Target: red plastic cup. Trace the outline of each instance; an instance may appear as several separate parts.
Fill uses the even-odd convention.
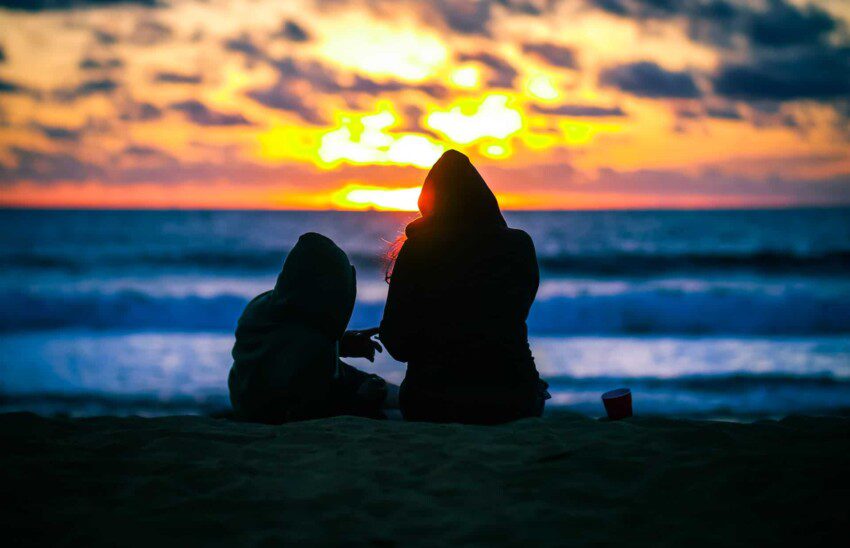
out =
[[[604,393],[601,397],[609,419],[612,420],[618,420],[632,416],[632,398],[630,388],[620,388]]]

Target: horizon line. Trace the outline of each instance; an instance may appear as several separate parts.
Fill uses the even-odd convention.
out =
[[[308,208],[242,207],[238,208],[216,207],[185,207],[181,206],[167,207],[111,206],[46,206],[8,205],[0,203],[0,211],[73,211],[154,212],[260,212],[327,213],[368,213],[419,214],[418,210],[410,210],[375,208]],[[733,206],[725,205],[716,207],[708,206],[673,206],[602,208],[500,208],[504,212],[514,213],[531,212],[546,213],[569,212],[604,212],[699,211],[768,211],[791,210],[849,209],[850,202],[845,203],[817,204],[771,204]]]

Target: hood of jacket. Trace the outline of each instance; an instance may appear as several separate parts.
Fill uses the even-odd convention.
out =
[[[442,155],[429,172],[425,180],[418,200],[418,204],[422,217],[410,223],[406,229],[407,235],[427,227],[453,229],[485,230],[496,228],[503,228],[507,226],[495,196],[467,156],[455,150],[449,150]]]
[[[301,317],[333,339],[339,339],[343,334],[352,314],[356,296],[356,278],[355,271],[346,254],[331,239],[316,233],[303,234],[287,256],[274,288],[270,295],[269,310],[271,318]]]

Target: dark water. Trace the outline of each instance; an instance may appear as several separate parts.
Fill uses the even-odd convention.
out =
[[[600,415],[599,392],[625,384],[633,388],[637,411],[648,414],[742,417],[802,413],[836,413],[850,407],[850,209],[690,212],[521,212],[506,214],[511,225],[528,230],[536,243],[543,281],[528,324],[539,369],[552,384],[553,404]],[[358,300],[352,326],[368,326],[378,323],[386,290],[381,267],[388,240],[393,240],[412,215],[399,213],[353,212],[162,212],[0,211],[0,408],[82,414],[203,412],[227,405],[225,383],[234,324],[247,299],[271,286],[287,251],[301,233],[311,230],[327,234],[348,252],[358,269]],[[404,366],[384,357],[370,369],[400,381]]]

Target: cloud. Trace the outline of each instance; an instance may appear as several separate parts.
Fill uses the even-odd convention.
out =
[[[160,71],[155,74],[154,79],[155,82],[163,83],[184,84],[200,84],[204,78],[199,74],[188,74],[166,71]]]
[[[292,60],[284,60],[274,63],[280,72],[280,76],[275,84],[268,87],[249,91],[246,96],[269,108],[294,113],[306,122],[318,125],[326,124],[328,120],[307,98],[319,93],[344,94],[348,93],[365,94],[376,96],[386,93],[409,91],[418,91],[433,97],[442,99],[448,96],[448,89],[436,83],[410,84],[396,80],[377,81],[356,74],[348,82],[340,83],[333,71],[317,63],[311,63],[301,66],[296,65]]]
[[[306,98],[308,92],[333,94],[356,93],[378,94],[405,91],[419,91],[433,97],[442,99],[448,96],[449,90],[440,83],[430,83],[408,84],[392,78],[380,81],[358,74],[341,74],[337,70],[317,61],[298,61],[288,56],[277,59],[270,57],[247,33],[227,40],[223,44],[226,50],[242,54],[250,61],[266,63],[278,72],[278,81],[269,87],[249,91],[247,95],[265,106],[298,114],[302,119],[311,123],[325,123],[324,119]],[[517,72],[508,66],[514,77]]]
[[[42,93],[37,90],[28,87],[2,78],[0,76],[0,95],[17,95],[28,96],[36,100],[40,100],[42,97]]]
[[[112,58],[99,60],[87,56],[86,58],[82,59],[78,65],[81,70],[108,70],[122,67],[124,64],[122,60],[117,58]]]
[[[827,11],[813,4],[799,4],[786,0],[767,0],[755,3],[734,2],[720,0],[585,0],[597,8],[615,15],[639,21],[679,19],[685,21],[690,39],[718,47],[720,62],[718,69],[711,75],[714,91],[719,96],[747,102],[813,100],[824,102],[836,100],[850,93],[850,46],[845,24]],[[676,73],[675,77],[661,78],[661,73],[651,74],[647,65],[643,74],[634,66],[630,69],[603,73],[600,83],[620,88],[640,96],[693,98],[700,95],[692,77],[686,73]]]
[[[160,22],[153,19],[142,19],[137,21],[131,33],[128,38],[128,42],[142,46],[151,46],[159,44],[169,39],[173,36],[173,32],[172,28]]]
[[[253,43],[243,37],[230,46],[255,58],[261,57],[278,72],[278,79],[272,86],[248,91],[247,96],[266,107],[294,113],[308,123],[319,125],[327,123],[327,118],[323,116],[310,99],[320,93],[339,94],[366,94],[376,96],[386,93],[410,91],[418,91],[441,100],[450,94],[446,87],[438,83],[427,83],[411,84],[392,79],[378,81],[358,74],[348,75],[345,79],[333,69],[317,61],[297,62],[289,57],[275,60],[253,52],[259,51]]]
[[[732,63],[722,65],[713,79],[714,90],[717,94],[727,97],[751,101],[768,100],[781,101],[807,99],[823,101],[845,97],[850,93],[850,47],[819,46],[802,50],[796,49],[786,53],[757,56],[745,63]]]
[[[725,107],[706,107],[706,115],[711,118],[730,120],[739,120],[744,119],[738,109],[732,106],[727,106]]]
[[[448,27],[453,30],[462,34],[477,35],[489,35],[488,26],[491,15],[491,2],[487,0],[435,0],[431,5]]]
[[[57,141],[77,141],[82,134],[82,129],[74,129],[58,126],[45,125],[34,122],[29,125],[34,130],[39,132],[49,139]]]
[[[615,87],[626,92],[640,97],[655,98],[697,98],[702,95],[689,72],[669,71],[664,69],[654,62],[643,61],[616,66],[606,69],[600,73],[599,82],[601,86]]]
[[[709,201],[751,204],[841,205],[850,203],[850,174],[842,174],[829,177],[802,179],[782,174],[794,164],[793,160],[788,159],[775,167],[772,173],[760,177],[730,173],[717,166],[708,166],[691,175],[674,169],[653,169],[619,170],[607,167],[601,167],[596,175],[586,174],[568,162],[541,164],[528,166],[504,167],[498,164],[484,167],[480,170],[492,188],[498,191],[509,191],[516,186],[516,181],[525,181],[524,188],[548,194],[597,193],[601,196],[608,194],[647,197],[658,205],[674,203],[681,198],[692,198]]]
[[[35,12],[39,11],[58,10],[64,10],[87,7],[100,7],[123,4],[132,4],[150,7],[155,7],[163,4],[163,2],[156,0],[0,0],[0,8],[4,8],[12,10]]]
[[[112,170],[107,176],[114,181],[118,181],[130,176],[138,170],[144,170],[149,172],[153,169],[163,170],[172,169],[179,169],[180,163],[176,158],[158,148],[145,145],[130,144],[118,153],[112,154],[109,160],[109,164]]]
[[[486,66],[491,71],[491,76],[487,81],[487,85],[494,88],[513,88],[514,81],[518,74],[516,70],[507,62],[489,53],[461,54],[457,57],[460,62],[467,62],[472,61],[480,63]]]
[[[558,67],[572,69],[577,69],[578,67],[574,49],[569,47],[559,45],[550,43],[527,43],[522,46],[524,52],[534,56],[553,66]]]
[[[603,107],[590,105],[570,104],[566,104],[550,107],[535,104],[531,106],[531,110],[535,112],[548,115],[578,117],[618,117],[625,116],[625,112],[619,106],[613,107]]]
[[[336,89],[336,85],[333,71],[320,63],[314,61],[297,63],[292,57],[286,56],[276,60],[268,54],[248,34],[244,33],[237,37],[225,40],[223,46],[226,50],[241,54],[250,62],[261,62],[267,64],[278,72],[280,77],[289,80],[291,85],[295,79],[308,80],[314,84],[314,88],[327,88]]]
[[[152,121],[160,118],[162,114],[161,110],[153,104],[145,102],[133,102],[131,101],[121,106],[119,116],[123,121]]]
[[[0,164],[0,183],[7,184],[22,181],[32,181],[42,183],[61,181],[69,181],[80,182],[102,177],[104,172],[100,167],[80,160],[72,155],[64,153],[50,153],[18,147],[11,147],[10,152],[16,159],[15,165],[11,166]]]
[[[109,46],[117,43],[118,39],[116,35],[112,33],[98,29],[94,29],[92,32],[95,39],[100,44],[105,46]]]
[[[754,43],[767,46],[784,46],[802,44],[810,44],[819,42],[828,34],[837,28],[837,22],[830,14],[818,7],[811,4],[799,7],[781,0],[769,0],[766,11],[751,17],[749,29],[749,35]]]
[[[850,175],[845,174],[820,179],[802,180],[774,174],[759,178],[728,174],[717,168],[707,168],[694,176],[671,170],[638,170],[629,172],[603,168],[592,186],[596,191],[635,194],[646,194],[667,197],[682,195],[705,196],[724,196],[757,202],[758,199],[789,203],[808,204],[845,204],[850,202]]]
[[[183,112],[193,123],[203,126],[230,126],[253,125],[241,113],[223,113],[212,110],[202,103],[196,100],[188,100],[170,105],[171,109]]]
[[[246,96],[269,108],[290,112],[295,114],[308,123],[319,125],[326,123],[326,119],[321,116],[317,109],[305,102],[303,90],[298,90],[296,85],[285,79],[281,78],[273,85],[267,88],[249,91]]]
[[[841,26],[835,18],[823,9],[811,4],[797,5],[787,0],[769,0],[752,4],[719,0],[587,0],[589,4],[610,14],[640,21],[680,19],[686,21],[690,37],[694,40],[724,47],[734,47],[736,37],[743,39],[750,48],[780,48],[793,45],[808,45],[824,42],[829,34]]]
[[[176,184],[191,182],[208,183],[212,181],[237,181],[241,184],[266,184],[281,188],[318,192],[339,187],[340,181],[369,181],[381,185],[391,186],[401,180],[422,180],[421,169],[409,167],[372,165],[352,166],[343,165],[331,171],[316,168],[299,163],[270,164],[241,159],[229,145],[208,147],[208,158],[198,162],[181,160],[151,146],[130,144],[124,150],[108,159],[103,167],[97,164],[83,161],[70,154],[42,152],[18,147],[8,151],[16,160],[7,166],[0,161],[0,185],[31,181],[47,185],[60,182],[95,182],[111,185],[129,185],[141,183]]]
[[[449,29],[461,34],[486,36],[490,35],[489,25],[493,14],[493,7],[496,6],[511,13],[527,15],[539,15],[544,11],[532,1],[514,0],[433,0],[428,2],[422,2],[418,4],[428,6],[424,14],[426,22],[430,21],[433,15],[437,15]],[[541,5],[551,5],[555,3],[544,0]]]
[[[252,59],[268,59],[267,55],[253,41],[246,33],[238,37],[226,40],[224,43],[224,48],[229,51],[240,53]]]
[[[269,61],[272,67],[278,71],[280,78],[286,79],[293,83],[297,80],[309,83],[314,90],[329,92],[339,92],[342,88],[338,82],[335,71],[329,67],[321,63],[315,61],[303,62],[297,62],[289,56],[281,59]]]
[[[74,87],[60,89],[55,92],[56,98],[61,101],[72,101],[80,98],[84,98],[99,94],[108,95],[113,93],[119,86],[115,80],[108,78],[92,80],[85,81]]]
[[[294,42],[305,42],[310,40],[310,35],[306,32],[302,26],[291,20],[286,20],[283,25],[279,33],[272,36],[279,37]]]
[[[730,120],[742,120],[743,118],[738,108],[733,105],[719,105],[713,104],[704,107],[703,109],[687,107],[683,107],[676,110],[676,114],[679,119],[688,120],[698,120],[706,117],[715,119]]]
[[[138,157],[143,157],[147,158],[154,157],[170,159],[174,159],[171,156],[159,149],[147,146],[137,145],[129,145],[123,149],[122,153],[126,155]]]
[[[19,94],[23,95],[25,94],[29,94],[30,90],[24,86],[15,83],[4,79],[0,78],[0,94],[13,94],[11,95]]]
[[[715,4],[726,6],[727,2],[720,0],[709,2],[698,0],[588,0],[588,3],[602,10],[615,15],[630,17],[638,19],[662,19],[685,15],[690,15],[700,12],[706,8]]]
[[[542,15],[547,9],[552,7],[555,3],[550,0],[530,0],[526,1],[522,0],[493,0],[494,4],[502,6],[514,13],[535,16]]]
[[[440,99],[448,97],[448,89],[440,84],[435,83],[429,84],[410,84],[396,80],[388,80],[380,82],[359,75],[355,75],[352,83],[348,85],[343,85],[338,87],[337,91],[345,91],[358,93],[379,94],[388,92],[409,91],[420,91],[430,96]]]

